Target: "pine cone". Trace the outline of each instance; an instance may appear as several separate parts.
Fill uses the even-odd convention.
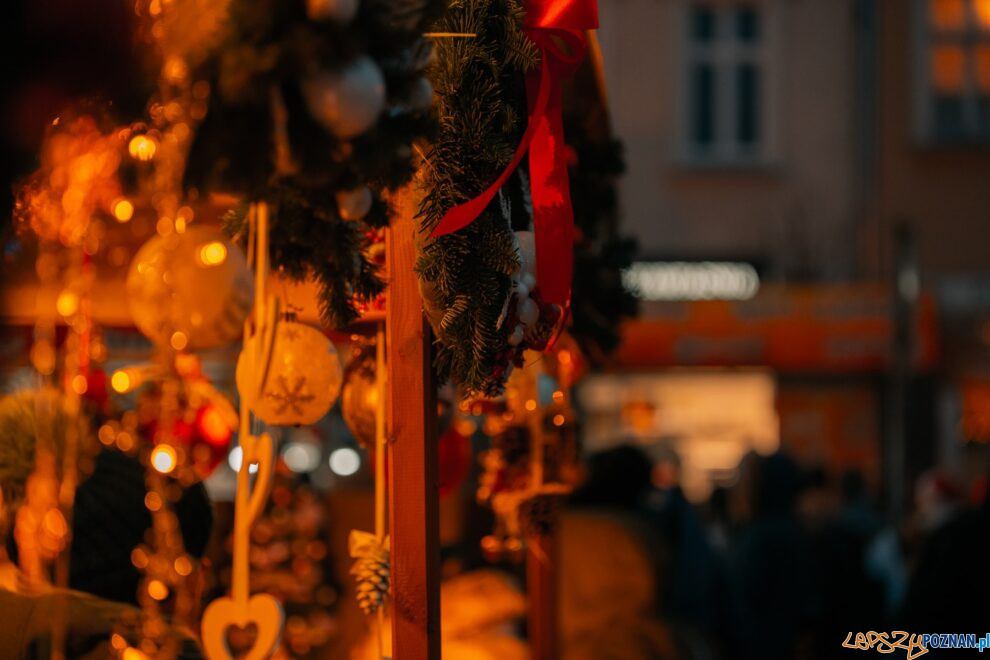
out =
[[[355,562],[350,572],[357,580],[356,595],[359,606],[367,614],[373,614],[382,605],[389,590],[390,580],[390,569],[388,553],[383,551],[372,556],[362,558]]]

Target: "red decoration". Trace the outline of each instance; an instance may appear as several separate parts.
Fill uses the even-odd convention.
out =
[[[527,128],[510,164],[488,189],[475,198],[449,210],[432,233],[433,237],[449,234],[470,224],[481,214],[521,162],[528,149],[531,180],[537,260],[537,278],[545,301],[568,309],[573,265],[574,228],[567,170],[567,155],[563,136],[561,78],[574,72],[588,48],[584,31],[598,27],[596,0],[529,0],[526,4],[526,33],[541,51],[541,62],[536,72],[526,75],[529,115]]]
[[[225,424],[221,415],[211,403],[197,409],[192,423],[182,419],[174,420],[170,433],[164,434],[159,431],[157,420],[153,420],[146,426],[146,433],[151,437],[154,444],[166,441],[181,447],[187,452],[188,462],[201,480],[207,478],[226,457],[232,433],[229,427]]]
[[[463,434],[457,429],[457,425],[453,424],[438,440],[438,456],[439,460],[438,481],[439,494],[442,498],[457,491],[467,477],[471,462],[471,446],[469,437]]]

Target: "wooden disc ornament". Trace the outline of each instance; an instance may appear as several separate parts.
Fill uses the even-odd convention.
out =
[[[228,241],[215,229],[203,226],[192,226],[182,233],[153,237],[140,248],[131,264],[126,282],[130,311],[137,328],[157,345],[170,345],[177,350],[214,348],[231,343],[240,337],[243,323],[251,308],[254,289],[251,273],[242,252]]]
[[[270,425],[306,425],[315,423],[327,413],[340,392],[343,374],[337,350],[322,332],[308,325],[290,319],[278,323],[270,363],[256,399],[248,402],[250,409],[258,418]],[[243,351],[236,367],[236,379],[238,390],[243,393],[251,390],[247,387],[249,371]]]

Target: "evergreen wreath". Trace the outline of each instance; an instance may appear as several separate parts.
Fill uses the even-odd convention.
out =
[[[512,229],[527,229],[531,221],[525,168],[522,164],[489,207],[465,229],[433,239],[427,238],[447,210],[478,195],[490,185],[511,160],[525,127],[527,114],[523,75],[537,63],[538,51],[522,30],[523,10],[518,0],[454,0],[433,29],[437,31],[475,34],[473,38],[443,39],[436,44],[436,62],[430,74],[436,97],[440,128],[424,165],[425,194],[420,211],[419,252],[416,267],[426,311],[438,341],[435,366],[441,381],[451,378],[469,392],[492,396],[502,392],[511,364],[518,359],[525,345],[511,346],[508,341],[511,324],[504,321],[513,291],[512,275],[520,268],[519,249]]]
[[[631,266],[637,247],[635,239],[618,233],[619,213],[616,181],[625,171],[621,143],[609,135],[605,109],[596,104],[565,97],[564,127],[568,145],[575,154],[569,167],[576,234],[570,333],[593,364],[602,364],[620,343],[619,322],[638,313],[638,299],[622,282],[622,271]],[[584,99],[594,96],[586,92]]]
[[[319,285],[320,315],[329,326],[340,328],[358,318],[358,304],[372,300],[385,290],[377,262],[367,251],[375,229],[388,225],[390,210],[384,194],[409,182],[417,166],[412,143],[433,133],[432,91],[422,74],[429,60],[429,46],[421,34],[443,9],[444,0],[231,0],[223,39],[203,64],[197,78],[209,81],[212,92],[207,113],[196,132],[185,176],[185,187],[201,192],[232,192],[243,201],[225,217],[228,233],[243,238],[249,203],[265,200],[272,210],[270,242],[272,266],[297,281],[313,276]]]

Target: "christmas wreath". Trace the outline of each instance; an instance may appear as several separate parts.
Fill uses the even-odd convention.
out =
[[[453,2],[434,29],[443,32],[470,34],[470,38],[440,40],[436,48],[436,64],[431,70],[431,80],[436,94],[440,128],[426,160],[424,176],[427,190],[422,205],[417,269],[427,314],[438,340],[436,367],[441,380],[451,377],[470,392],[499,395],[513,363],[519,362],[524,348],[545,346],[555,322],[554,310],[539,307],[538,298],[529,297],[535,286],[533,267],[532,209],[526,170],[521,166],[500,189],[497,197],[471,224],[454,233],[428,238],[449,209],[482,193],[512,160],[526,125],[526,94],[523,75],[538,64],[539,51],[523,29],[523,7],[515,0],[464,0]]]
[[[185,175],[186,188],[234,193],[244,201],[225,218],[229,233],[243,237],[249,202],[265,201],[272,208],[271,264],[296,281],[313,276],[319,285],[320,312],[325,322],[337,328],[358,318],[358,304],[376,298],[384,289],[377,260],[367,251],[375,230],[388,224],[389,210],[384,194],[409,182],[417,167],[414,141],[431,135],[435,122],[431,109],[432,89],[422,74],[429,60],[429,46],[421,34],[445,4],[440,0],[231,0],[223,39],[201,66],[197,78],[208,81],[212,92],[208,110],[195,134]]]
[[[440,128],[423,170],[427,190],[422,204],[417,271],[428,317],[438,340],[436,365],[440,378],[450,377],[470,393],[498,395],[513,365],[521,365],[524,349],[545,350],[568,306],[571,286],[587,295],[590,275],[604,278],[604,296],[573,308],[574,327],[581,343],[600,355],[614,347],[618,338],[599,318],[613,311],[619,316],[634,312],[635,302],[622,287],[618,270],[627,263],[632,245],[616,238],[613,178],[622,168],[614,143],[583,140],[581,156],[589,158],[576,170],[575,150],[564,150],[559,83],[578,64],[586,46],[585,29],[596,26],[594,3],[571,0],[518,2],[514,0],[460,0],[453,2],[434,30],[472,37],[439,42],[430,76],[436,93]],[[567,179],[567,167],[590,182],[594,208],[571,213]],[[595,167],[596,150],[609,157],[602,168]],[[575,258],[582,271],[572,279],[571,263]],[[530,168],[519,158],[528,147]]]

